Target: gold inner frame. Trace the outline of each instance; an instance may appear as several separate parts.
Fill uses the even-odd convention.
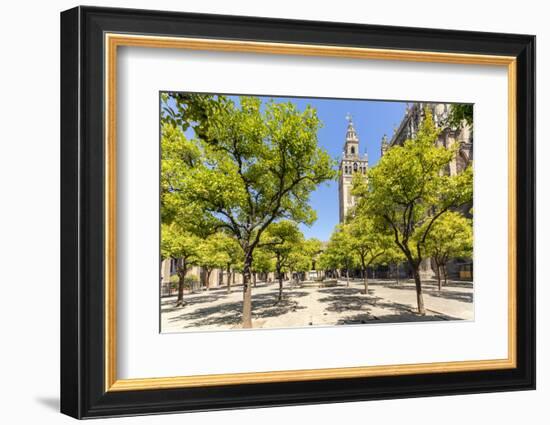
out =
[[[105,206],[105,391],[117,391],[140,390],[295,381],[399,375],[491,370],[515,368],[517,363],[516,352],[516,251],[516,83],[516,58],[511,56],[500,56],[349,47],[188,38],[105,33],[105,41]],[[116,186],[116,150],[117,50],[119,46],[241,52],[271,54],[335,57],[380,60],[502,66],[507,68],[508,76],[508,355],[507,359],[462,361],[354,367],[257,372],[130,379],[118,379],[116,369],[117,356],[116,291]]]

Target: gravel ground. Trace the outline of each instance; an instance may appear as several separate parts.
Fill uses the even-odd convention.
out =
[[[340,280],[336,285],[329,287],[321,287],[317,284],[310,284],[291,287],[285,282],[283,301],[277,303],[278,283],[260,284],[253,289],[253,328],[280,328],[372,323],[386,323],[453,320],[474,320],[473,287],[472,282],[458,282],[452,281],[439,292],[434,281],[423,283],[424,300],[427,311],[426,317],[416,314],[416,294],[413,281],[403,281],[398,284],[394,281],[370,280],[369,285],[369,295],[364,295],[362,280],[351,281],[348,288],[345,281]],[[229,294],[225,288],[213,289],[184,296],[186,303],[183,307],[175,307],[176,296],[161,299],[162,332],[178,332],[237,329],[241,327],[242,295],[242,287],[236,285]]]

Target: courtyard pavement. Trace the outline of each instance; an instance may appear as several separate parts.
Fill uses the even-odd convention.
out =
[[[285,281],[283,301],[277,303],[278,283],[263,283],[252,289],[253,319],[253,328],[280,328],[375,323],[388,323],[430,321],[467,320],[474,320],[473,287],[471,282],[451,281],[439,292],[435,281],[423,283],[424,300],[427,311],[426,317],[416,314],[416,294],[413,281],[401,281],[398,285],[395,281],[371,279],[369,283],[369,295],[364,294],[363,282],[359,280],[350,281],[349,288],[344,280],[339,280],[335,286],[321,287],[317,284],[297,285],[291,286]],[[181,307],[175,307],[176,297],[166,297],[161,299],[161,320],[162,332],[178,332],[237,329],[241,327],[242,297],[242,286],[234,286],[230,294],[225,287],[184,295],[185,305]]]

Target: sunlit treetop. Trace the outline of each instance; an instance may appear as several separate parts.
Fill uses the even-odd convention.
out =
[[[291,103],[276,103],[272,101],[262,105],[258,97],[240,97],[238,104],[224,96],[179,95],[171,98],[176,107],[168,107],[164,120],[170,130],[182,133],[185,128],[193,127],[196,137],[193,142],[197,150],[182,148],[181,158],[186,158],[189,165],[178,182],[178,196],[182,203],[197,205],[218,228],[225,228],[246,244],[254,243],[260,233],[276,220],[287,219],[311,225],[317,216],[309,204],[309,194],[322,182],[335,177],[335,163],[326,152],[319,147],[317,141],[317,131],[321,125],[314,109],[310,107],[301,112]]]

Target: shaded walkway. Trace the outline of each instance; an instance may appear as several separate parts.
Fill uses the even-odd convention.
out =
[[[342,280],[337,286],[320,288],[315,286],[290,287],[285,285],[283,301],[277,302],[279,286],[275,283],[253,289],[253,328],[278,328],[376,323],[390,323],[458,320],[472,320],[474,316],[473,301],[473,289],[471,284],[460,282],[452,282],[440,292],[432,281],[427,283],[423,287],[427,316],[419,316],[416,311],[416,294],[413,282],[408,281],[397,284],[393,281],[372,280],[369,284],[369,294],[365,296],[362,281],[351,281],[349,288]],[[175,297],[163,298],[161,302],[162,332],[170,332],[237,329],[241,326],[242,292],[236,287],[231,293],[227,293],[225,288],[184,295],[186,304],[182,307],[175,307]]]

